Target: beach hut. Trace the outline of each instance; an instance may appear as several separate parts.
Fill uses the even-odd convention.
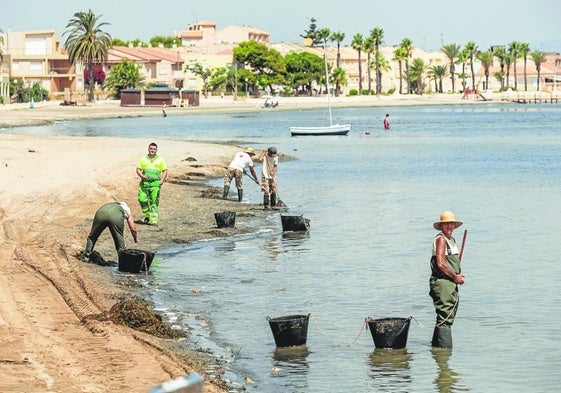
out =
[[[193,106],[199,106],[199,100],[200,94],[198,90],[187,90],[185,89],[181,91],[182,100],[190,107]]]
[[[171,106],[179,97],[179,93],[178,89],[172,88],[167,85],[161,84],[157,84],[152,88],[146,89],[144,94],[145,98],[144,104],[147,106],[160,106],[164,105]]]
[[[141,90],[132,88],[129,88],[121,90],[120,96],[121,100],[121,106],[137,106],[141,105]]]

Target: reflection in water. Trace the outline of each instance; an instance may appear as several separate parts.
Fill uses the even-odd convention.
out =
[[[280,248],[280,240],[278,236],[271,236],[267,238],[266,237],[263,247],[264,252],[265,250],[266,256],[267,258],[271,260],[275,261],[281,252],[282,252]]]
[[[470,391],[467,388],[458,386],[459,378],[459,374],[457,373],[448,366],[448,361],[452,352],[450,349],[436,348],[432,348],[432,355],[436,362],[438,367],[438,373],[434,383],[435,383],[438,392],[443,393],[449,393],[459,391]]]
[[[309,352],[306,344],[298,346],[290,347],[276,348],[273,354],[273,360],[271,370],[271,376],[280,380],[284,380],[282,384],[286,389],[285,391],[306,391],[309,387],[305,377],[307,376],[309,368],[309,363],[307,359]]]
[[[411,356],[406,349],[382,349],[376,348],[369,358],[369,362],[371,366],[371,377],[374,382],[374,386],[378,389],[386,389],[391,388],[392,391],[397,391],[406,384],[405,391],[409,390],[412,382],[410,367]]]
[[[285,249],[287,249],[283,251],[288,251],[291,249],[295,249],[299,251],[303,250],[302,245],[308,240],[310,236],[309,232],[283,232],[282,237],[282,244]]]

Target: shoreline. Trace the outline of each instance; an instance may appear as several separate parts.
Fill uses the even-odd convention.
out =
[[[36,103],[32,110],[28,104],[12,104],[0,105],[0,130],[14,127],[43,125],[52,124],[59,121],[71,121],[88,119],[140,117],[162,115],[162,108],[140,106],[122,107],[119,100],[106,100],[74,106],[61,106],[59,101],[48,101]],[[246,113],[266,111],[286,111],[320,109],[327,109],[328,101],[326,96],[316,96],[312,97],[278,97],[279,105],[275,108],[263,108],[264,99],[260,98],[241,98],[235,101],[230,97],[218,97],[200,98],[200,105],[196,107],[166,107],[166,114],[170,116],[194,114],[219,113],[223,114],[234,113]],[[493,103],[504,103],[495,96],[493,100],[485,101],[472,97],[463,100],[461,94],[445,94],[407,95],[394,94],[390,96],[373,96],[331,97],[331,108],[367,107],[378,108],[390,108],[402,106],[453,105],[479,105]]]
[[[208,356],[197,352],[177,351],[176,341],[159,339],[124,326],[93,318],[106,312],[118,301],[126,298],[134,284],[134,275],[116,274],[108,268],[80,261],[95,209],[110,200],[124,200],[129,204],[137,221],[142,216],[136,198],[138,179],[134,171],[135,164],[152,140],[109,137],[89,137],[39,136],[10,133],[11,128],[85,119],[149,116],[161,116],[161,108],[122,107],[112,101],[76,107],[61,106],[54,102],[36,103],[34,110],[20,104],[0,106],[0,138],[4,146],[0,172],[6,186],[0,192],[0,270],[0,340],[3,350],[0,366],[3,376],[3,386],[9,391],[106,392],[113,391],[145,392],[147,388],[192,372],[202,373],[205,383],[205,392],[216,393],[228,391],[220,377],[207,369]],[[160,249],[204,239],[224,237],[254,231],[243,225],[245,218],[266,215],[260,206],[221,200],[221,191],[205,186],[206,178],[222,176],[225,167],[239,147],[224,144],[165,140],[158,140],[159,151],[168,163],[170,175],[162,190],[159,227],[137,225],[142,244],[133,247],[149,250]],[[326,107],[326,97],[281,98],[278,108],[265,109],[259,106],[261,98],[231,102],[215,97],[201,100],[201,106],[190,108],[166,108],[167,115],[250,112],[268,110],[306,110]],[[387,107],[402,105],[420,105],[473,104],[482,102],[461,100],[459,96],[443,95],[443,97],[342,97],[333,100],[332,107],[371,106],[385,112]],[[237,213],[236,228],[217,229],[214,220],[214,212],[234,209]],[[117,257],[110,235],[105,230],[95,248],[105,259],[115,261]],[[133,244],[130,233],[125,229],[127,245]]]

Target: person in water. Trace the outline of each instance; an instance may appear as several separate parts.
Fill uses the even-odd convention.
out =
[[[383,121],[384,129],[389,130],[390,128],[390,115],[388,114],[386,114]]]
[[[258,159],[259,162],[262,162],[262,174],[261,189],[264,194],[263,200],[264,210],[269,209],[269,203],[271,208],[276,208],[277,202],[277,195],[278,193],[277,188],[276,175],[278,168],[278,156],[276,147],[270,147],[266,150],[263,150]]]
[[[452,337],[451,328],[454,322],[459,303],[459,296],[458,285],[464,284],[465,280],[464,276],[461,272],[459,252],[457,244],[452,234],[454,230],[462,225],[462,221],[457,221],[452,211],[443,211],[440,216],[440,220],[433,224],[434,229],[440,231],[435,237],[432,246],[432,256],[430,261],[431,275],[429,282],[430,289],[429,293],[433,301],[436,314],[436,322],[432,339],[432,346],[442,348],[452,348]]]

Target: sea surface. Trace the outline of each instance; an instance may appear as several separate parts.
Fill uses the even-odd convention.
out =
[[[559,389],[561,366],[561,265],[557,251],[561,234],[561,106],[556,104],[491,104],[471,105],[333,109],[334,121],[353,123],[352,133],[345,137],[290,137],[289,126],[327,124],[327,111],[317,110],[282,112],[267,109],[259,113],[194,115],[64,122],[50,126],[9,129],[14,132],[44,135],[70,135],[144,137],[208,141],[230,141],[260,149],[275,145],[280,152],[295,158],[279,163],[278,179],[281,199],[290,207],[287,212],[262,212],[249,220],[256,233],[159,250],[143,293],[176,326],[193,329],[188,344],[204,348],[219,358],[224,377],[240,390],[273,393],[300,392],[553,392]],[[462,262],[466,281],[460,289],[460,306],[453,329],[454,345],[452,352],[431,350],[430,343],[435,316],[428,289],[430,251],[435,231],[432,226],[442,210],[452,210],[464,224],[453,233],[459,243],[467,229],[467,240]],[[412,317],[405,350],[376,350],[370,331],[365,328],[365,318]],[[306,347],[290,351],[277,350],[267,318],[310,314]],[[282,233],[280,214],[302,215],[310,220],[310,233],[289,236]],[[263,197],[256,185],[248,181],[245,187],[245,202],[260,203]],[[383,131],[382,120],[386,112],[391,114],[392,130]],[[210,184],[221,188],[222,179],[212,179]],[[165,142],[159,148],[165,157]]]

